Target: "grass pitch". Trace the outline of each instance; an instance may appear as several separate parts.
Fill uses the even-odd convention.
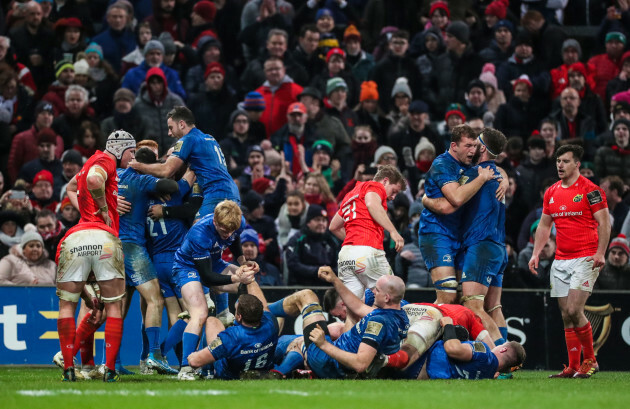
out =
[[[58,368],[0,368],[0,408],[6,409],[21,408],[63,409],[76,408],[104,409],[167,408],[171,409],[190,408],[223,408],[227,409],[286,408],[346,409],[363,408],[425,408],[429,409],[480,408],[486,409],[501,408],[551,408],[556,409],[599,408],[614,409],[627,407],[630,397],[630,372],[601,372],[589,379],[547,379],[549,372],[519,371],[512,380],[478,381],[388,381],[382,380],[360,381],[302,380],[270,381],[217,381],[179,382],[173,377],[155,375],[149,376],[125,376],[120,383],[106,384],[99,380],[64,383],[60,382],[61,372]]]

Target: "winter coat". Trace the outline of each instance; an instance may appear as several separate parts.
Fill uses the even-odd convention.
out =
[[[111,64],[115,72],[119,72],[121,67],[121,62],[123,57],[134,50],[137,47],[135,34],[129,29],[125,29],[121,31],[114,30],[109,27],[102,32],[94,37],[93,41],[102,46],[104,59]]]
[[[606,99],[606,90],[607,84],[619,74],[622,64],[621,58],[617,60],[612,60],[606,53],[592,56],[587,63],[593,64],[595,68],[595,79],[596,85],[593,91],[604,100]]]
[[[151,67],[144,60],[139,66],[129,70],[123,78],[121,87],[129,89],[137,95],[139,92],[141,86],[145,81],[147,73]],[[186,92],[183,87],[178,72],[162,63],[159,67],[163,72],[166,78],[169,90],[180,96],[182,99],[186,99]]]
[[[600,178],[615,174],[625,180],[630,177],[630,152],[623,152],[616,144],[611,147],[606,146],[600,148],[596,151],[594,163],[595,165],[595,174]]]
[[[369,78],[377,83],[379,95],[379,105],[384,112],[388,112],[393,105],[393,101],[391,93],[397,77],[407,77],[411,91],[414,98],[420,98],[422,95],[422,75],[412,58],[408,57],[396,57],[390,53],[378,62],[374,67]],[[482,66],[479,66],[479,72],[475,75],[478,76]]]
[[[494,123],[494,127],[502,132],[506,135],[515,136],[521,136],[525,141],[534,129],[536,129],[541,120],[545,117],[547,111],[531,100],[525,103],[517,97],[512,97],[508,103],[499,106]]]
[[[260,119],[261,122],[265,125],[267,137],[269,137],[280,128],[287,123],[287,111],[290,104],[297,101],[298,95],[302,92],[303,88],[294,82],[289,76],[286,76],[275,91],[267,81],[260,87],[255,90],[264,96],[266,107]]]
[[[8,172],[11,185],[15,182],[21,169],[24,164],[34,159],[38,158],[38,145],[36,135],[38,131],[34,124],[31,128],[16,135],[13,139],[8,161]],[[60,158],[64,151],[64,144],[62,138],[57,134],[57,141],[55,149],[55,157]]]
[[[219,141],[225,138],[227,128],[231,113],[235,110],[237,101],[225,85],[217,92],[211,92],[207,91],[201,92],[191,95],[188,106],[189,105],[196,119],[196,126],[204,132],[212,135]]]
[[[16,245],[11,249],[11,253],[0,260],[0,285],[55,285],[56,265],[52,260],[48,259],[48,253],[44,250],[41,257],[37,261],[33,262],[25,258],[19,245]]]
[[[323,234],[314,233],[305,226],[299,234],[294,235],[288,242],[284,250],[285,258],[285,262],[288,268],[288,285],[313,286],[322,285],[317,274],[319,267],[326,265],[331,266],[336,274],[337,268],[337,259],[340,248],[338,241],[331,233],[327,232]]]
[[[185,106],[184,101],[177,95],[167,89],[167,93],[161,103],[157,103],[152,100],[147,89],[143,86],[134,104],[134,107],[140,116],[148,120],[149,125],[148,138],[158,141],[160,152],[166,152],[174,142],[174,139],[168,136],[168,131],[166,118],[166,114],[177,105]]]

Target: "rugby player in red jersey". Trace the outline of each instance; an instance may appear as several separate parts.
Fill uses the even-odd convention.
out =
[[[569,360],[569,364],[560,372],[549,377],[570,378],[587,378],[599,370],[594,354],[592,330],[591,325],[583,312],[586,301],[590,295],[601,268],[605,263],[605,252],[608,244],[611,228],[606,197],[602,189],[580,174],[579,169],[583,151],[582,147],[575,145],[563,145],[556,152],[556,163],[560,180],[545,191],[543,202],[543,211],[536,232],[533,254],[529,262],[530,271],[535,275],[539,262],[539,255],[550,234],[552,223],[555,223],[557,248],[550,274],[551,286],[551,296],[557,298],[563,321]],[[584,359],[580,365],[580,355],[582,351]]]
[[[88,159],[81,170],[69,183],[67,188],[68,196],[73,206],[80,211],[81,218],[78,224],[67,232],[58,247],[56,259],[58,264],[57,279],[57,294],[60,300],[59,306],[58,330],[64,362],[63,381],[75,381],[75,369],[73,365],[75,332],[76,328],[74,317],[77,304],[89,274],[93,272],[100,286],[102,299],[107,315],[105,327],[106,359],[106,368],[103,380],[110,382],[119,380],[115,370],[115,361],[122,337],[123,323],[121,307],[121,300],[125,293],[125,280],[124,263],[121,243],[118,237],[119,219],[117,208],[118,181],[116,167],[123,167],[134,158],[135,148],[135,140],[129,133],[120,130],[112,132],[108,138],[105,152],[98,151]]]
[[[333,218],[329,227],[330,231],[343,241],[343,246],[339,254],[338,265],[339,278],[358,298],[362,298],[365,290],[374,288],[376,281],[383,276],[392,274],[392,270],[387,260],[383,248],[384,230],[388,230],[395,245],[396,251],[400,251],[404,245],[404,240],[397,231],[387,214],[387,200],[393,200],[397,193],[405,189],[406,183],[404,178],[395,166],[388,165],[380,167],[372,181],[362,182],[357,183],[356,187],[345,196],[338,211]]]

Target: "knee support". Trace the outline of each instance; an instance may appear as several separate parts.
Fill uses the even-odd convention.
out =
[[[125,296],[127,294],[123,293],[122,294],[112,297],[102,297],[102,302],[105,303],[113,303],[122,300]]]
[[[487,310],[486,312],[489,314],[498,309],[501,309],[502,307],[502,305],[500,304],[498,304],[493,307]]]
[[[421,355],[428,350],[430,346],[424,338],[420,334],[413,332],[408,332],[408,335],[404,343],[408,344],[414,347],[417,351],[419,355]]]
[[[457,290],[458,283],[455,276],[449,276],[445,278],[437,281],[434,284],[436,291],[441,291],[451,293],[455,293]]]
[[[479,300],[483,302],[485,298],[485,295],[470,295],[468,296],[463,296],[461,299],[461,304],[465,304],[466,302],[475,300]]]
[[[81,293],[73,293],[65,290],[57,289],[56,291],[56,295],[58,296],[60,300],[77,303],[80,299]]]
[[[323,312],[322,308],[319,303],[312,303],[307,305],[302,309],[301,314],[303,319],[306,319],[308,316],[316,314],[322,314],[323,316]]]

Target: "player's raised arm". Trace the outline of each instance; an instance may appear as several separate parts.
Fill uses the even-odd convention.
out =
[[[151,164],[141,163],[134,160],[129,163],[129,166],[141,173],[145,174],[149,174],[159,178],[172,178],[176,173],[184,164],[183,160],[175,156],[171,155],[166,161],[165,163],[155,163]]]
[[[318,274],[319,278],[333,285],[339,296],[346,306],[346,308],[352,312],[360,318],[365,316],[376,308],[368,306],[345,286],[341,280],[337,277],[331,267],[327,266],[323,266],[319,268]]]

